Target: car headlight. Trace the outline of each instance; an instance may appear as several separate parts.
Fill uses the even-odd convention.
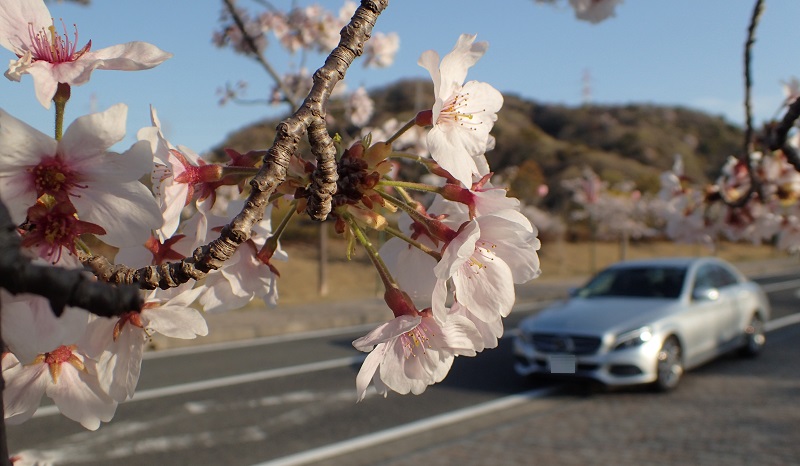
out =
[[[621,333],[616,337],[613,349],[614,351],[618,350],[622,350],[639,346],[651,340],[653,336],[650,327],[642,327],[634,330]]]

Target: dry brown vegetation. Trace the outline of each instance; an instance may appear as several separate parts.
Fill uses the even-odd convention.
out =
[[[330,239],[329,244],[328,283],[329,292],[326,298],[318,294],[318,245],[314,243],[286,243],[282,246],[289,254],[289,262],[276,264],[281,274],[279,281],[280,299],[281,304],[296,304],[321,301],[325,299],[339,300],[378,296],[382,293],[382,286],[363,251],[358,250],[352,260],[347,260],[345,253],[345,242],[339,239]],[[542,274],[537,280],[557,280],[588,276],[594,271],[621,259],[620,245],[616,243],[577,243],[553,241],[544,243],[540,251]],[[628,259],[668,256],[682,256],[713,255],[712,251],[702,245],[691,245],[660,241],[633,243],[628,246],[626,255]],[[759,245],[722,243],[717,249],[716,255],[732,262],[738,262],[783,257],[782,253],[769,246]]]

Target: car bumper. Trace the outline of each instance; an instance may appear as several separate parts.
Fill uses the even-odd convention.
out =
[[[607,351],[602,349],[594,355],[560,355],[549,353],[543,353],[536,350],[532,344],[519,337],[514,339],[515,371],[521,376],[536,375],[551,375],[560,377],[595,380],[610,386],[618,386],[642,384],[654,382],[657,378],[656,365],[660,345],[653,340],[637,347],[615,351]],[[552,361],[563,361],[570,360],[574,361],[574,371],[563,372],[563,364],[559,364],[558,370],[551,370]]]

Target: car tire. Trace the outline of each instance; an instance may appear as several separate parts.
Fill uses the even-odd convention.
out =
[[[667,392],[675,389],[678,385],[683,375],[684,371],[682,356],[682,349],[680,344],[676,337],[673,336],[666,339],[657,355],[656,368],[657,378],[653,385],[657,392]]]
[[[750,322],[744,333],[744,345],[739,349],[739,354],[744,357],[756,357],[762,352],[766,341],[764,323],[760,317],[757,314],[752,317]]]

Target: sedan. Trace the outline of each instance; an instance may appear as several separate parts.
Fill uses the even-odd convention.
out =
[[[521,322],[518,335],[514,341],[515,369],[521,376],[549,374],[595,380],[609,386],[649,384],[661,391],[675,389],[686,371],[734,349],[749,357],[759,354],[765,343],[764,323],[770,318],[770,307],[766,295],[759,285],[749,280],[730,264],[719,259],[705,258],[666,258],[623,262],[613,265],[598,273],[582,288],[571,290],[569,298]]]

